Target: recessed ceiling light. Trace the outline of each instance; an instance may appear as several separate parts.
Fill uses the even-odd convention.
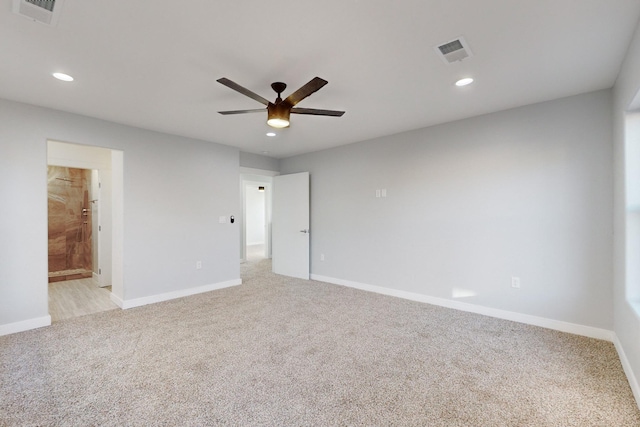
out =
[[[267,134],[266,132],[266,136],[272,137],[276,136],[276,133],[272,132],[268,132]]]
[[[471,84],[474,81],[473,78],[464,78],[459,80],[455,83],[458,87],[464,86]]]
[[[69,75],[62,73],[57,72],[52,74],[56,79],[67,82],[70,82],[74,80],[74,78]]]

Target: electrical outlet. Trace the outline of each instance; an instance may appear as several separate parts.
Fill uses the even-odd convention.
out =
[[[197,261],[196,264],[196,269],[202,269],[202,261]]]
[[[520,288],[521,286],[521,282],[519,277],[512,277],[511,280],[511,287],[514,288]]]

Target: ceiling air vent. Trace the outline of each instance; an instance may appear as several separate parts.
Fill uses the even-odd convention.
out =
[[[34,21],[53,26],[57,25],[59,14],[64,0],[13,0],[13,12]]]
[[[435,47],[436,51],[441,58],[446,64],[450,64],[455,62],[464,60],[466,58],[473,56],[472,52],[470,50],[466,41],[462,36],[448,42]]]

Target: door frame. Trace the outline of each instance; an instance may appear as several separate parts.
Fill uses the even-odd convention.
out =
[[[104,204],[98,204],[100,211],[99,215],[103,232],[108,233],[111,238],[110,247],[106,250],[99,250],[97,254],[103,273],[107,272],[111,286],[111,300],[121,308],[124,297],[123,262],[122,254],[123,250],[123,210],[124,188],[123,184],[124,168],[124,152],[108,148],[65,142],[49,139],[47,143],[47,165],[51,165],[85,169],[98,170],[102,184],[109,179],[110,189],[110,207],[104,209]],[[102,155],[110,156],[108,163],[97,160]],[[104,243],[104,234],[102,238],[98,238]],[[100,197],[105,195],[103,190]]]

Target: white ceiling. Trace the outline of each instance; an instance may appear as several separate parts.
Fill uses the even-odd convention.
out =
[[[0,97],[154,130],[238,147],[245,151],[281,158],[519,106],[613,86],[640,14],[640,0],[324,0],[226,0],[134,0],[65,0],[57,27],[43,25],[12,13],[12,0],[3,0],[0,9]],[[284,97],[317,75],[330,83],[297,106],[347,111],[342,118],[292,115],[291,126],[272,138],[267,137],[266,113],[221,116],[216,111],[261,108],[260,104],[216,82],[221,77],[228,78],[272,101],[276,96],[269,84],[278,80],[289,84]],[[437,55],[433,47],[463,35],[475,56],[447,66]],[[77,80],[65,84],[50,77],[53,71],[67,72]],[[469,75],[476,81],[465,88],[454,87],[454,81]]]

